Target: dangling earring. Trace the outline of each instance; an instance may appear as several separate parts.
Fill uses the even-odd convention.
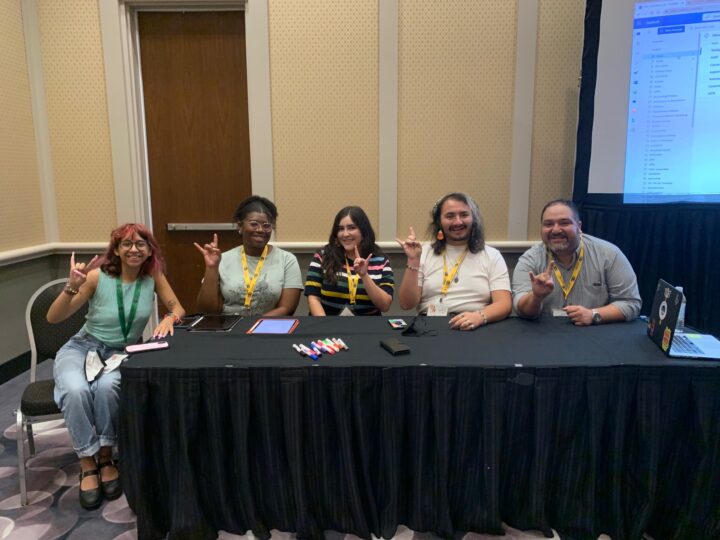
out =
[[[437,233],[436,238],[437,236],[437,240],[441,241],[444,239],[444,235],[442,230],[439,230]]]

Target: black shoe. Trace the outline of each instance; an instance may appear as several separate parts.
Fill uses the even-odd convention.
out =
[[[104,497],[108,500],[114,500],[120,497],[123,491],[119,475],[118,478],[106,482],[100,481],[100,486]],[[113,466],[117,468],[118,461],[112,459],[98,464],[100,471],[105,467]]]
[[[102,502],[102,492],[99,486],[98,487],[86,490],[82,490],[79,485],[79,497],[80,505],[87,510],[93,510],[99,508]],[[87,470],[80,473],[80,485],[85,477],[92,476],[97,476],[99,481],[99,469],[93,469],[91,470]]]

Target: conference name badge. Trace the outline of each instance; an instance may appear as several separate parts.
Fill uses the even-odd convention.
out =
[[[447,316],[448,310],[446,306],[440,305],[433,303],[428,306],[427,311],[427,316]]]
[[[568,315],[564,309],[560,308],[554,308],[553,307],[552,312],[553,317],[568,317]]]

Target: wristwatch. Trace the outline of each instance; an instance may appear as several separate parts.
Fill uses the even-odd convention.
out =
[[[592,323],[593,325],[597,325],[602,323],[602,317],[600,313],[599,313],[597,309],[592,309]]]

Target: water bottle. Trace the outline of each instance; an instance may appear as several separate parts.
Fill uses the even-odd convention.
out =
[[[676,331],[683,332],[685,325],[686,298],[683,291],[683,286],[676,286],[676,289],[682,293],[682,300],[681,305],[678,316],[676,327]]]

